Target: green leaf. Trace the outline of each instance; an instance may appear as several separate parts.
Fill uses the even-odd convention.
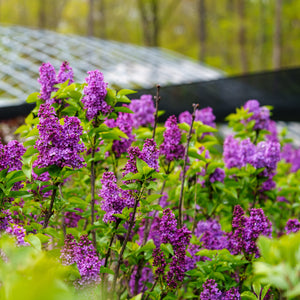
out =
[[[26,100],[27,103],[33,103],[37,101],[38,100],[39,100],[38,96],[41,94],[39,92],[35,92],[35,93],[30,94]]]
[[[168,244],[163,243],[160,245],[160,249],[163,251],[172,255],[174,255],[174,252],[171,244],[167,243]]]
[[[131,113],[132,113],[134,112],[127,107],[123,106],[117,106],[119,107],[115,107],[115,112]]]
[[[248,291],[246,291],[242,293],[241,296],[242,300],[245,299],[257,300],[258,298],[252,293]]]
[[[133,94],[138,92],[133,90],[127,89],[122,89],[116,94],[119,96]]]
[[[136,164],[138,172],[142,174],[144,174],[143,169],[144,167],[148,167],[148,164],[146,162],[139,158],[136,159]]]
[[[30,243],[32,247],[39,251],[41,251],[41,245],[42,245],[40,240],[37,236],[33,234],[29,234],[25,239],[26,241]]]
[[[181,130],[183,130],[187,132],[189,132],[190,128],[190,127],[191,126],[186,123],[179,123],[178,126]]]
[[[22,166],[22,170],[26,176],[29,180],[30,181],[31,181],[32,173],[32,166],[24,165]]]
[[[106,267],[102,266],[100,268],[100,273],[105,273],[114,275],[115,274],[114,271]]]
[[[269,284],[265,286],[262,291],[261,296],[261,300],[265,300],[264,299],[267,293],[270,288],[271,285]]]

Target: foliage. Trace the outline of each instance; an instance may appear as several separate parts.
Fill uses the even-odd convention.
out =
[[[294,149],[276,130],[270,118],[270,107],[261,107],[258,101],[252,99],[227,118],[233,131],[232,135],[220,139],[211,108],[194,110],[193,114],[184,111],[179,117],[180,124],[174,115],[164,124],[157,124],[155,120],[160,113],[154,106],[151,94],[131,102],[127,96],[135,92],[130,90],[116,91],[108,87],[99,71],[89,72],[84,84],[73,83],[71,77],[58,83],[52,78],[58,78],[55,71],[46,64],[40,70],[41,92],[30,95],[27,101],[37,104],[17,132],[23,141],[0,146],[0,299],[83,299],[237,299],[291,299],[299,296],[299,219],[299,149]],[[66,70],[67,63],[63,63],[60,71]]]

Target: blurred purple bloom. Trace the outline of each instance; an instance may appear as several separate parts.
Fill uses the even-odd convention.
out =
[[[20,246],[29,246],[30,244],[24,241],[25,236],[26,234],[26,230],[21,226],[15,224],[11,224],[11,226],[8,226],[6,229],[6,233],[7,233],[15,237],[17,241],[17,245]]]
[[[246,121],[250,121],[254,120],[255,121],[254,130],[260,130],[264,129],[268,130],[269,129],[270,115],[269,109],[265,107],[260,107],[259,101],[255,100],[250,100],[245,103],[244,108],[249,110],[249,113],[253,113],[252,116]]]
[[[224,183],[225,176],[225,172],[224,170],[220,168],[216,168],[214,172],[209,176],[209,181],[212,183],[217,182],[215,181]]]
[[[285,230],[287,234],[294,233],[298,232],[300,229],[300,223],[298,219],[289,219],[287,222],[286,227],[285,225]]]
[[[152,95],[142,95],[139,99],[135,99],[131,100],[129,107],[134,113],[132,116],[133,122],[133,128],[137,128],[141,126],[146,126],[149,124],[153,126],[154,124],[154,116],[155,110],[154,103],[152,99]]]

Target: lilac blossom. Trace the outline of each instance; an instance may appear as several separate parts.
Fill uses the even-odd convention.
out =
[[[129,107],[133,112],[132,118],[133,120],[133,128],[137,128],[141,126],[146,126],[149,124],[153,126],[154,124],[154,116],[155,110],[154,103],[152,99],[152,95],[142,95],[139,99],[135,99],[131,100]]]
[[[192,121],[192,116],[190,112],[186,111],[185,111],[181,113],[180,112],[178,119],[179,117],[179,122],[182,123],[186,123],[190,125],[191,125]]]
[[[209,249],[212,250],[218,250],[223,249],[228,247],[228,242],[226,234],[221,229],[221,227],[219,223],[215,220],[211,219],[212,220],[202,221],[198,222],[197,226],[195,230],[195,236],[199,238],[203,248]]]
[[[24,241],[25,236],[26,234],[26,230],[21,226],[15,224],[11,224],[11,226],[8,226],[6,229],[6,233],[7,233],[15,237],[17,241],[17,245],[20,246],[29,246],[30,244]]]
[[[200,251],[200,246],[195,244],[189,244],[188,248],[187,250],[192,257],[186,256],[185,264],[186,270],[187,271],[191,270],[195,268],[197,262],[201,260],[201,256],[195,254]]]
[[[123,209],[126,207],[130,208],[134,206],[134,200],[133,196],[128,192],[130,191],[125,191],[118,187],[116,183],[117,181],[115,175],[111,172],[105,172],[101,180],[102,186],[99,195],[103,199],[101,202],[101,208],[106,212],[102,220],[106,223],[112,221],[114,222],[118,219],[112,215],[116,214],[121,214]]]
[[[9,227],[10,223],[13,223],[13,220],[11,214],[9,210],[1,210],[0,213],[0,231],[4,230]]]
[[[268,130],[269,129],[270,115],[269,109],[265,106],[261,107],[260,106],[259,102],[256,100],[250,100],[245,103],[244,107],[246,110],[247,108],[249,113],[252,113],[252,117],[251,115],[247,120],[247,122],[254,120],[255,124],[253,128],[255,130],[260,130],[264,129]]]
[[[84,145],[80,141],[80,137],[82,134],[82,128],[80,124],[80,120],[76,117],[72,117],[66,116],[64,119],[64,123],[62,126],[55,114],[54,108],[48,104],[43,104],[40,106],[39,115],[40,121],[37,127],[39,131],[39,137],[36,143],[35,147],[39,152],[37,161],[35,162],[35,166],[44,167],[52,165],[56,165],[62,168],[66,166],[75,169],[82,168],[84,159],[79,155],[85,150]]]
[[[61,260],[64,265],[70,265],[76,263],[79,272],[82,277],[74,282],[75,286],[78,288],[89,286],[97,284],[100,282],[100,269],[102,262],[99,258],[91,242],[87,237],[87,235],[80,236],[80,240],[78,243],[70,233],[66,237],[64,246],[61,252]]]
[[[264,235],[271,238],[272,229],[272,225],[268,218],[264,214],[263,210],[254,208],[250,210],[250,216],[248,217],[244,216],[244,211],[238,204],[234,209],[232,225],[233,232],[230,238],[229,244],[229,248],[233,254],[237,254],[242,252],[246,255],[255,255],[255,257],[259,257],[259,250],[256,244],[259,235]]]
[[[98,70],[93,71],[88,71],[89,76],[85,79],[87,84],[84,88],[84,96],[82,100],[85,109],[87,110],[86,113],[87,118],[89,121],[93,119],[100,113],[105,115],[111,110],[111,106],[106,103],[105,100],[107,92],[106,88],[108,83],[105,84],[103,74]]]
[[[120,157],[122,153],[126,152],[134,140],[134,136],[132,132],[133,123],[131,114],[127,113],[124,113],[120,112],[117,119],[116,120],[110,119],[106,120],[106,125],[111,128],[117,127],[122,131],[129,137],[127,138],[121,137],[120,140],[114,140],[113,142],[112,149],[116,156],[116,157]]]
[[[216,126],[217,125],[213,122],[216,118],[214,114],[213,115],[213,110],[211,107],[207,107],[199,110],[197,109],[195,113],[195,121],[199,121],[203,123],[205,125],[207,125],[215,128]],[[182,123],[184,122],[190,125],[191,125],[192,121],[192,114],[187,111],[180,113],[179,118],[179,122]]]
[[[149,166],[149,167],[155,169],[158,173],[159,169],[159,165],[158,161],[159,155],[159,151],[157,148],[155,141],[152,139],[146,139],[144,143],[144,145],[142,151],[137,147],[130,147],[128,150],[128,160],[123,170],[124,170],[123,175],[124,176],[129,173],[136,173],[138,172],[136,164],[136,159],[139,158],[146,162]]]
[[[8,172],[14,171],[23,169],[22,168],[22,157],[25,152],[25,148],[22,144],[15,140],[11,141],[6,145],[3,145],[0,139],[0,171],[8,168]],[[16,191],[23,187],[22,183],[17,181],[11,189]]]
[[[240,168],[243,166],[242,153],[240,149],[240,145],[238,140],[236,139],[231,135],[230,135],[225,138],[223,148],[224,148],[223,155],[224,160],[226,168],[232,168],[237,167],[235,168]]]
[[[166,129],[163,135],[164,139],[163,143],[160,146],[160,155],[164,155],[165,157],[167,162],[170,162],[174,160],[182,159],[184,156],[185,150],[184,146],[180,143],[181,137],[181,133],[179,128],[177,124],[177,120],[175,115],[169,117],[165,124]]]
[[[191,233],[185,226],[177,230],[177,222],[174,215],[169,208],[163,211],[163,215],[160,221],[158,231],[160,235],[161,239],[161,243],[169,243],[173,246],[174,254],[169,265],[169,269],[165,277],[164,273],[166,265],[165,258],[162,252],[157,247],[153,252],[153,256],[155,260],[154,266],[159,266],[155,273],[157,277],[158,276],[162,275],[166,282],[169,288],[174,289],[178,286],[178,282],[182,282],[184,277],[184,273],[187,267],[186,264],[186,256],[185,252],[186,248],[189,243],[191,237]]]
[[[287,234],[293,233],[297,233],[300,229],[300,223],[298,219],[289,219],[287,222],[286,227],[285,225],[285,230]]]
[[[218,289],[217,284],[214,279],[208,279],[203,285],[203,290],[200,295],[200,300],[221,300],[222,292]]]
[[[73,77],[73,71],[71,67],[69,65],[67,61],[63,62],[57,75],[56,74],[55,68],[53,67],[51,63],[43,63],[40,68],[39,70],[40,76],[38,79],[38,81],[41,85],[40,95],[39,98],[44,100],[47,103],[51,103],[55,101],[51,101],[51,93],[58,90],[58,89],[53,86],[59,83],[63,83],[68,80],[69,80],[69,84],[73,83],[74,82]]]
[[[286,162],[291,164],[291,168],[290,170],[291,172],[295,172],[299,170],[300,168],[300,148],[294,149],[292,145],[290,144],[285,144],[282,150],[281,155],[281,159],[285,160]]]
[[[76,228],[78,225],[78,221],[82,219],[82,216],[78,215],[76,212],[72,212],[68,211],[69,212],[65,212],[64,217],[64,223],[67,227],[72,228]],[[74,208],[79,212],[83,212],[83,210],[79,208]]]
[[[212,183],[216,182],[220,182],[224,183],[225,176],[225,172],[224,170],[220,168],[216,168],[214,172],[209,176],[209,181]]]

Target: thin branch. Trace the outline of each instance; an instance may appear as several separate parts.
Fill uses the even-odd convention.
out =
[[[60,184],[58,183],[57,182],[54,186],[54,190],[53,188],[52,192],[50,206],[49,205],[49,210],[47,210],[47,212],[45,216],[43,227],[43,229],[46,229],[48,226],[49,221],[54,212],[53,211],[53,207],[56,195],[58,185]]]
[[[157,88],[157,92],[155,98],[156,109],[154,117],[154,122],[153,133],[152,137],[154,141],[155,139],[155,135],[158,119],[158,109],[159,103],[161,99],[160,94],[159,96],[160,89],[160,85],[157,85],[156,88]]]
[[[144,187],[143,186],[139,195],[135,200],[133,211],[129,224],[129,227],[127,231],[126,236],[121,249],[118,260],[113,280],[112,290],[112,294],[116,293],[115,292],[116,287],[116,283],[118,276],[120,267],[123,260],[123,255],[132,229],[134,224],[135,216],[137,208],[137,206],[142,195],[144,191]]]
[[[197,104],[193,104],[193,108],[192,121],[190,128],[189,133],[187,137],[187,144],[184,159],[183,173],[182,178],[180,195],[179,202],[179,217],[178,215],[179,221],[179,228],[182,228],[183,224],[183,208],[184,210],[183,203],[183,195],[185,178],[186,174],[186,170],[188,155],[188,151],[190,142],[192,135],[193,124],[195,119],[195,112],[199,105]]]

